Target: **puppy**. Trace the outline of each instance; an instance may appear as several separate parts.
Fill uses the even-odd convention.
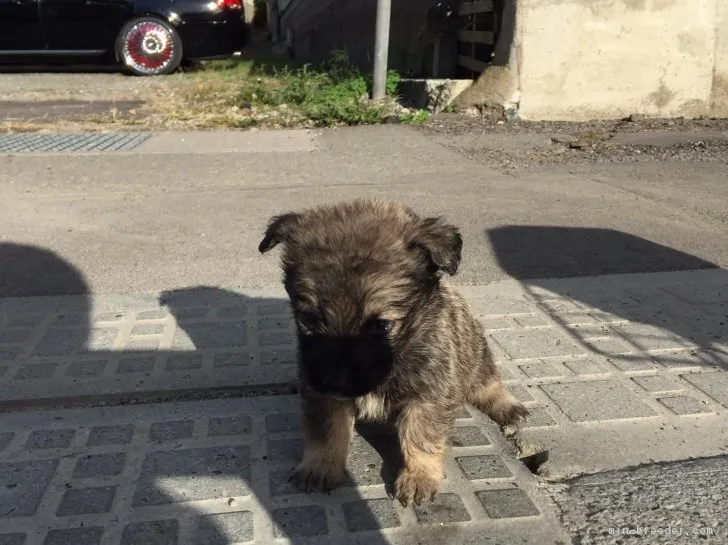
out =
[[[342,483],[355,419],[393,422],[396,427],[404,464],[394,483],[394,497],[404,505],[435,499],[443,481],[446,444],[458,408],[467,403],[481,410],[501,426],[517,424],[529,411],[504,387],[481,326],[462,297],[451,286],[443,274],[456,275],[461,259],[462,239],[458,229],[435,218],[421,218],[403,204],[373,199],[362,199],[273,216],[258,249],[262,254],[282,244],[283,283],[291,301],[298,337],[299,375],[305,445],[303,458],[290,479],[294,486],[305,491],[329,491]]]

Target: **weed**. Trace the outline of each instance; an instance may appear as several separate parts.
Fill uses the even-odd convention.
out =
[[[353,125],[377,124],[388,114],[386,104],[372,102],[368,98],[372,88],[372,77],[368,74],[362,74],[360,70],[351,63],[345,52],[337,51],[318,71],[307,64],[292,71],[286,67],[271,76],[259,75],[243,83],[238,98],[238,105],[262,108],[277,108],[286,105],[316,126]],[[399,75],[394,71],[389,71],[386,83],[386,93],[390,99],[395,93],[399,82]]]
[[[400,120],[402,123],[419,124],[424,124],[430,117],[430,113],[426,110],[420,109],[413,112],[409,112],[400,116]]]

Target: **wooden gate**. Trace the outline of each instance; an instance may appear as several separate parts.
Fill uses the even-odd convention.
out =
[[[460,28],[458,35],[457,78],[477,79],[487,66],[491,63],[497,36],[498,23],[496,15],[497,5],[501,0],[463,0],[459,7]]]

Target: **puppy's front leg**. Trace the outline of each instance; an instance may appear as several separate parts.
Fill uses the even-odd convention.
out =
[[[411,500],[417,505],[426,499],[433,500],[440,489],[444,478],[444,461],[448,428],[441,412],[433,407],[414,405],[403,409],[398,422],[398,434],[403,456],[404,465],[394,484],[394,496],[406,507]]]
[[[303,408],[303,426],[305,443],[303,459],[294,472],[290,480],[295,487],[303,491],[319,491],[328,492],[340,485],[345,477],[346,462],[354,423],[354,415],[353,404],[313,394],[302,394]]]

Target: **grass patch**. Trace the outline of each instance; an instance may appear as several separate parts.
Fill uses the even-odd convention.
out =
[[[242,83],[238,98],[238,106],[245,108],[256,108],[266,110],[288,109],[303,122],[308,122],[315,127],[327,127],[341,125],[366,125],[380,123],[391,114],[399,79],[397,72],[389,71],[386,82],[386,99],[380,103],[369,100],[372,89],[372,76],[364,73],[350,63],[345,54],[338,52],[319,69],[314,69],[307,65],[294,69],[285,67],[270,74],[260,73]]]

